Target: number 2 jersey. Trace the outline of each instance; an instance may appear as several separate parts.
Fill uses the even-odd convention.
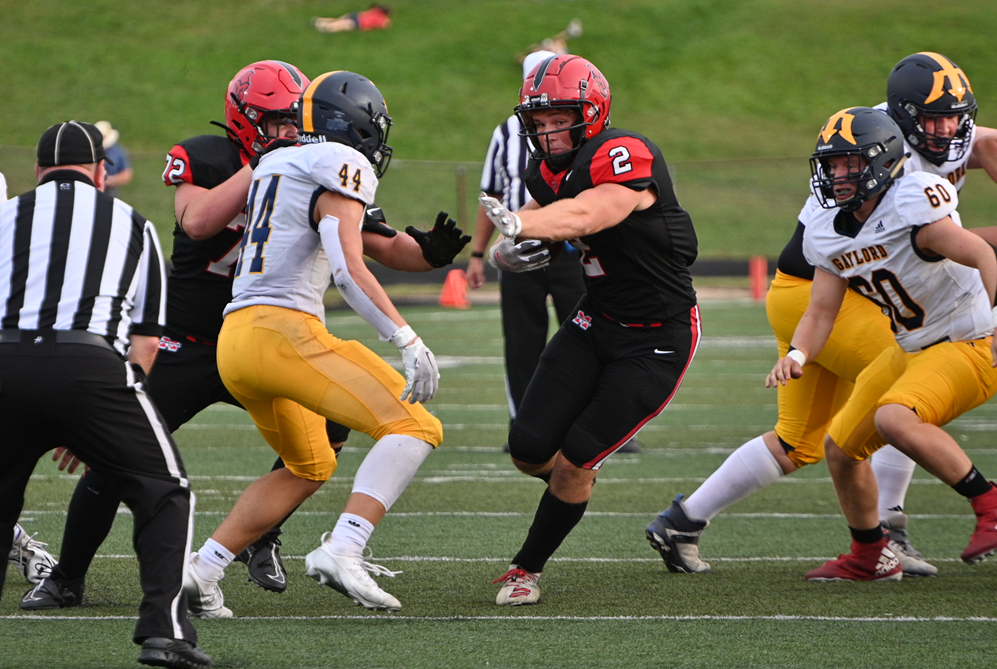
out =
[[[172,265],[167,281],[167,332],[173,336],[192,336],[202,341],[215,342],[221,328],[223,310],[231,298],[232,275],[245,225],[245,217],[241,212],[220,232],[207,240],[195,241],[185,234],[178,223],[174,226]],[[219,185],[235,174],[244,166],[243,157],[237,145],[226,137],[215,135],[200,135],[177,144],[169,152],[163,178],[167,187],[187,183],[208,189]]]
[[[344,144],[325,142],[316,144],[280,149],[264,155],[253,175],[246,214],[247,228],[243,237],[232,289],[232,300],[225,310],[225,314],[253,305],[272,305],[308,313],[324,321],[323,294],[330,284],[331,268],[312,214],[318,197],[330,190],[370,206],[374,201],[378,181],[368,160],[356,150]],[[354,224],[359,228],[362,223],[362,215],[355,221],[341,221],[343,225]]]
[[[696,296],[688,268],[698,256],[698,242],[690,216],[678,203],[664,158],[655,144],[639,134],[619,129],[609,129],[584,142],[567,170],[554,174],[544,161],[530,160],[524,179],[532,196],[542,207],[561,199],[572,198],[587,190],[604,183],[616,183],[635,190],[654,189],[659,199],[648,209],[633,212],[617,225],[569,242],[582,251],[581,259],[588,298],[593,307],[604,315],[623,323],[642,324],[664,321],[695,306]]]
[[[939,256],[930,256],[916,245],[915,238],[920,228],[949,216],[961,226],[957,210],[958,196],[952,184],[939,176],[922,172],[915,172],[898,179],[883,195],[867,221],[859,225],[853,214],[836,209],[822,209],[812,197],[801,213],[801,223],[806,226],[803,241],[803,251],[808,262],[816,267],[848,280],[851,288],[880,305],[891,317],[896,340],[906,351],[915,352],[940,342],[973,340],[992,333],[992,316],[988,295],[977,270]]]

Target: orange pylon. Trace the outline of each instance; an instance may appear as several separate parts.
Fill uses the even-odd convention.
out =
[[[749,278],[752,298],[757,301],[764,300],[768,287],[768,261],[766,257],[762,256],[752,256],[749,261]]]
[[[448,272],[439,300],[439,305],[444,307],[464,309],[471,307],[471,303],[468,297],[468,286],[465,271],[461,269],[455,269]]]

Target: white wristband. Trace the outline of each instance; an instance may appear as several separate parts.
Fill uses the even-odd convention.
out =
[[[386,340],[400,349],[406,346],[418,337],[410,326],[406,325],[398,329],[391,337]]]
[[[798,362],[802,368],[806,363],[806,355],[801,351],[797,349],[793,349],[788,352],[786,357],[788,357]]]

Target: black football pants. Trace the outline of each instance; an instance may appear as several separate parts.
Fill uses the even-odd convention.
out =
[[[548,295],[552,297],[559,324],[568,317],[585,291],[582,268],[579,262],[579,251],[563,252],[544,269],[518,273],[502,272],[500,280],[500,290],[505,356],[507,390],[511,414],[514,419],[546,344],[549,330]]]
[[[543,464],[559,452],[577,468],[599,469],[603,462],[671,402],[697,350],[701,335],[698,306],[654,327],[628,327],[593,312],[586,297],[581,300],[573,316],[566,320],[545,349],[509,434],[510,455],[521,462]]]
[[[0,502],[0,555],[10,551],[13,528],[23,508],[25,488],[40,456],[58,446],[66,446],[86,464],[98,469],[134,514],[133,544],[138,556],[143,594],[134,636],[136,643],[148,637],[182,638],[196,643],[196,634],[187,617],[187,603],[182,587],[187,555],[190,549],[194,502],[180,455],[168,430],[145,391],[143,371],[108,349],[86,344],[56,344],[50,336],[37,345],[29,339],[0,345]],[[0,570],[0,588],[5,574]]]

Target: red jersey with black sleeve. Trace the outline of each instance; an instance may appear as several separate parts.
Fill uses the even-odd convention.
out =
[[[615,183],[637,190],[654,189],[658,196],[657,202],[646,210],[633,212],[618,225],[569,241],[582,251],[581,259],[588,298],[593,307],[606,316],[623,323],[644,324],[664,321],[695,306],[696,298],[689,269],[698,254],[698,242],[690,216],[678,203],[663,155],[655,144],[639,134],[619,129],[609,129],[584,142],[568,169],[558,173],[551,172],[545,161],[530,160],[524,179],[532,196],[542,206],[579,195],[583,191],[604,183]]]
[[[173,235],[172,267],[167,280],[167,332],[175,337],[194,337],[199,340],[215,343],[222,324],[222,311],[231,299],[233,272],[245,226],[245,217],[241,212],[225,229],[209,239],[200,241],[191,240],[176,223]],[[226,137],[215,135],[200,135],[177,144],[169,152],[163,178],[167,187],[188,183],[209,189],[219,185],[239,171],[245,164],[238,146]]]

